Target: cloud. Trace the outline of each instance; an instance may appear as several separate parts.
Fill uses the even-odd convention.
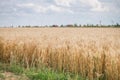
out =
[[[37,5],[33,3],[25,3],[23,4],[17,4],[17,6],[25,9],[26,8],[31,9],[37,12],[42,12],[43,13],[47,11],[47,8],[44,7],[40,5]]]
[[[37,5],[39,4],[29,3],[25,3],[23,4],[18,4],[17,6],[22,8],[26,8],[34,10],[36,12],[41,13],[45,13],[49,11],[60,12],[67,12],[72,13],[72,11],[63,7],[57,6],[52,4],[47,6],[39,5],[41,4]]]
[[[99,12],[108,11],[109,9],[107,6],[103,5],[103,3],[98,0],[54,0],[55,4],[61,6],[71,7],[76,6],[80,6],[80,7],[85,6],[82,8],[86,8],[86,6],[90,7],[90,11],[94,11]],[[76,5],[73,5],[74,4]],[[81,5],[82,5],[83,6],[81,6]]]
[[[80,0],[81,4],[82,2],[83,4],[91,7],[92,8],[89,10],[94,11],[100,12],[107,11],[110,9],[108,7],[102,4],[103,3],[98,0],[91,0],[93,1],[89,0]]]
[[[72,13],[79,14],[84,13],[82,14],[87,13],[103,12],[111,12],[112,10],[112,13],[120,13],[120,8],[119,3],[114,1],[94,0],[90,1],[92,0],[39,0],[41,1],[36,0],[32,1],[34,0],[25,0],[23,3],[23,0],[17,1],[19,0],[9,0],[9,3],[7,0],[3,0],[2,2],[1,0],[0,7],[0,15],[4,15],[3,14],[7,15],[7,14],[9,15],[14,14],[12,15],[17,14],[35,14],[36,16],[36,13],[44,13],[42,14],[47,13],[58,13],[62,14],[66,13],[67,14]]]
[[[25,23],[32,24],[38,24],[38,23],[42,24],[45,23],[43,24],[51,23],[49,24],[56,23],[54,24],[61,23],[59,24],[68,23],[77,23],[75,22],[82,23],[89,23],[89,21],[92,23],[97,23],[97,19],[98,20],[102,18],[103,19],[102,23],[105,20],[109,22],[111,20],[115,20],[120,22],[119,16],[120,12],[120,5],[119,0],[0,0],[0,24],[2,24],[6,25],[7,23],[12,24],[17,24],[15,23],[22,24],[27,24]],[[13,23],[11,22],[12,20],[13,22]],[[73,13],[75,14],[70,14]],[[34,17],[34,21],[33,19]]]
[[[47,8],[53,11],[58,12],[65,11],[63,9],[65,8],[58,7],[54,5],[51,5]]]
[[[50,10],[57,12],[67,12],[72,13],[74,12],[66,8],[58,6],[52,5],[51,5],[47,8]]]
[[[72,3],[76,2],[76,0],[54,0],[54,1],[57,5],[70,7]]]

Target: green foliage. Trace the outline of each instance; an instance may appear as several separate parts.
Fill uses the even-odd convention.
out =
[[[6,71],[12,72],[18,75],[18,74],[22,74],[24,72],[24,68],[20,66],[16,65],[12,65],[6,69],[8,70]]]
[[[5,76],[4,75],[0,73],[0,80],[4,80]]]
[[[74,27],[78,27],[78,25],[76,24],[74,24]]]
[[[27,71],[26,72],[27,77],[31,80],[85,80],[87,79],[83,78],[80,76],[76,74],[69,73],[59,72],[52,70],[53,69],[44,68],[44,70],[42,69],[39,70],[31,69]]]
[[[52,70],[47,69],[43,70],[40,70],[36,72],[34,70],[30,70],[26,72],[26,74],[30,79],[31,80],[68,80],[65,74],[61,73],[55,72]]]
[[[56,25],[51,25],[53,26],[48,25],[40,26],[29,26],[31,25],[21,26],[19,25],[16,27],[21,28],[35,28],[48,27],[48,26],[51,27],[104,27],[102,28],[107,27],[115,27],[119,28],[120,26],[120,24],[118,23],[110,25],[111,24],[106,25],[99,23],[101,24],[83,24],[85,25],[78,24],[74,23],[76,24],[69,24],[65,25],[61,24],[60,26]],[[14,28],[14,26],[9,26],[12,28]]]
[[[44,67],[39,69],[35,68],[31,67],[33,68],[26,69],[18,65],[14,65],[14,64],[11,65],[0,63],[0,71],[4,70],[2,71],[4,72],[5,71],[15,73],[13,74],[20,75],[24,74],[31,80],[86,80],[86,79],[81,77],[80,75],[71,73],[61,72],[55,71],[50,68],[48,68]],[[4,78],[5,77],[1,74],[0,73],[0,78]]]

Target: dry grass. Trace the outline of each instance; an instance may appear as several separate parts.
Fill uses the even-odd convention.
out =
[[[90,80],[96,79],[107,80],[120,80],[120,29],[118,28],[13,28],[15,29],[7,28],[0,28],[0,62],[8,62],[11,64],[15,63],[19,64],[28,68],[31,67],[35,66],[39,68],[43,66],[44,65],[48,67],[50,67],[56,70],[62,71],[71,72],[79,74],[84,77],[88,77],[89,79]]]

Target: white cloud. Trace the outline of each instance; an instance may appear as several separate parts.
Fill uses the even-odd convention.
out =
[[[56,12],[59,13],[65,13],[63,12],[72,13],[76,13],[80,11],[76,11],[74,10],[79,10],[80,7],[81,8],[87,11],[87,12],[91,11],[96,12],[105,12],[109,11],[109,6],[105,5],[105,4],[98,0],[54,0],[54,3],[48,4],[50,5],[40,4],[42,3],[39,4],[35,3],[37,4],[33,3],[27,3],[19,4],[16,6],[23,8],[23,9],[26,8],[35,12],[40,13],[46,13],[50,11]],[[78,9],[76,9],[77,7]]]
[[[50,5],[49,9],[53,10],[51,11],[61,12],[62,10],[62,8],[60,7],[58,7],[54,5]]]
[[[100,7],[94,7],[90,10],[93,11],[101,12],[105,12],[109,11],[109,8],[108,7],[104,7],[98,6]]]
[[[54,0],[57,5],[65,6],[70,7],[72,3],[76,2],[76,0]]]
[[[69,7],[71,7],[73,3],[77,3],[76,6],[82,5],[87,6],[88,6],[92,9],[89,10],[94,11],[100,12],[104,11],[108,11],[109,9],[109,8],[102,4],[103,3],[98,0],[54,0],[56,4],[57,5]],[[75,5],[74,4],[74,6],[75,6]]]
[[[30,3],[27,3],[23,4],[18,4],[18,7],[27,8],[29,8],[35,11],[35,12],[44,13],[45,13],[49,11],[60,12],[65,12],[74,13],[72,11],[66,8],[54,5],[50,4],[52,5],[44,6],[39,5],[41,4],[37,5],[39,4]]]
[[[36,6],[32,3],[28,3],[24,4],[18,4],[19,7],[31,7]]]
[[[96,11],[100,12],[104,11],[108,11],[110,9],[108,7],[102,4],[103,3],[98,0],[81,0],[79,1],[85,5],[87,5],[91,7],[91,11]]]
[[[29,8],[37,12],[43,12],[43,13],[47,11],[47,8],[44,7],[40,5],[38,5],[31,3],[26,3],[22,4],[18,4],[18,7],[27,8]]]
[[[50,5],[48,8],[53,11],[58,12],[65,12],[74,13],[72,11],[63,7],[56,6],[54,5]]]

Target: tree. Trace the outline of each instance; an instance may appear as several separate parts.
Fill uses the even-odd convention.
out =
[[[20,26],[19,24],[18,28],[22,27]]]
[[[120,27],[119,23],[116,23],[116,27]]]
[[[64,27],[64,25],[60,25],[60,27]]]
[[[78,27],[78,25],[76,24],[74,24],[74,27]]]
[[[82,27],[81,23],[79,26],[80,27]]]

